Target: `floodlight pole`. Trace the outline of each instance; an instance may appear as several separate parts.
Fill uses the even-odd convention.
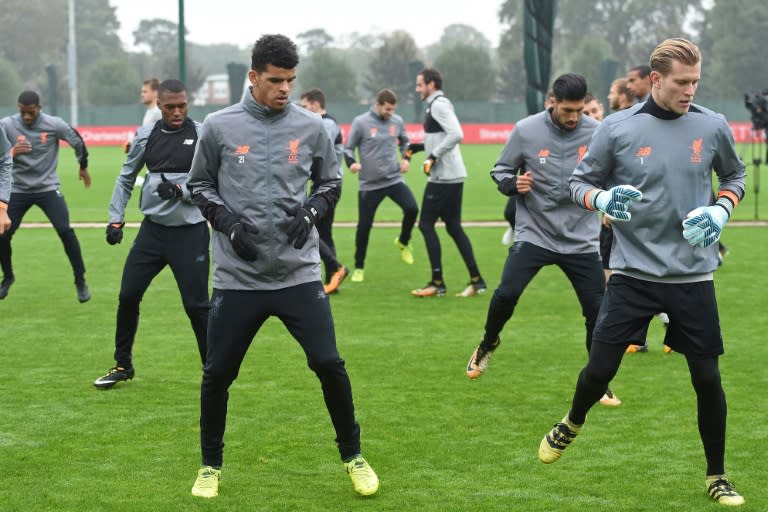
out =
[[[178,47],[179,69],[179,80],[186,85],[186,62],[185,39],[184,3],[184,0],[179,0],[178,5],[178,16],[179,20],[178,25]]]
[[[68,0],[68,26],[69,30],[68,53],[68,71],[70,95],[70,123],[73,127],[78,125],[78,95],[77,91],[78,87],[77,72],[77,52],[75,32],[75,6],[76,0]]]

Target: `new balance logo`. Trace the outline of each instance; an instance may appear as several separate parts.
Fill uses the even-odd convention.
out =
[[[235,154],[238,155],[244,155],[248,153],[250,149],[249,145],[241,145],[243,146],[238,146],[235,150]]]
[[[650,156],[652,152],[652,148],[649,146],[641,146],[637,151],[635,155],[637,157],[640,159],[640,164],[643,165],[644,163],[645,158],[649,157]]]
[[[193,139],[185,139],[182,144],[185,145],[193,145],[195,142],[195,140]]]

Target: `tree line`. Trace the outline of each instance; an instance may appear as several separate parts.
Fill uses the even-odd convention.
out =
[[[631,66],[646,63],[653,47],[666,37],[685,36],[698,44],[705,55],[699,97],[741,97],[746,91],[768,88],[768,66],[761,51],[768,46],[768,8],[759,0],[742,0],[737,6],[728,1],[638,0],[558,0],[552,61],[553,77],[567,70],[583,74],[599,96],[608,79],[624,75]],[[497,13],[502,30],[500,41],[489,41],[479,29],[461,23],[444,27],[436,43],[420,49],[407,31],[379,34],[350,33],[335,39],[321,27],[301,33],[297,38],[301,56],[298,88],[321,87],[331,102],[369,102],[381,87],[392,88],[400,98],[413,99],[414,74],[424,65],[435,66],[444,73],[446,93],[457,101],[520,101],[525,96],[525,70],[523,58],[523,0],[505,0]],[[82,105],[124,105],[136,103],[141,82],[146,77],[170,78],[178,75],[177,37],[178,25],[171,20],[147,18],[133,33],[133,43],[142,51],[126,52],[118,36],[119,22],[109,0],[78,0],[76,14],[79,99]],[[67,0],[0,0],[0,105],[13,105],[20,89],[31,88],[41,91],[46,98],[57,97],[61,105],[68,104],[67,45]],[[228,62],[249,64],[250,49],[229,44],[203,45],[187,43],[187,89],[195,92],[208,74],[224,73]]]

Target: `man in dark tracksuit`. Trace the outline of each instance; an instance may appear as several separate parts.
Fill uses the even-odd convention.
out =
[[[303,348],[309,368],[317,375],[335,431],[338,450],[357,493],[364,495],[374,494],[380,485],[376,474],[360,454],[360,429],[355,417],[351,386],[343,361],[338,352],[329,300],[321,284],[316,223],[337,203],[339,186],[338,163],[320,117],[288,101],[295,80],[299,54],[293,42],[283,35],[265,35],[253,45],[249,90],[241,102],[209,115],[204,121],[188,184],[195,200],[213,228],[213,255],[214,269],[207,356],[201,388],[201,434],[202,465],[192,489],[192,495],[210,498],[218,495],[223,453],[229,389],[256,334],[268,317],[277,316]],[[306,186],[310,179],[317,186],[307,199]]]
[[[629,342],[645,330],[657,311],[666,311],[670,321],[664,342],[685,356],[697,399],[698,427],[707,464],[705,484],[711,498],[722,505],[739,506],[745,501],[725,475],[724,464],[727,407],[717,359],[724,352],[713,278],[718,262],[718,238],[734,207],[742,200],[745,189],[744,166],[736,152],[731,131],[725,117],[692,103],[701,75],[701,53],[692,42],[679,38],[663,41],[650,56],[652,92],[647,101],[608,117],[596,131],[588,153],[572,174],[570,189],[573,200],[586,210],[598,209],[612,217],[615,241],[611,257],[612,273],[600,311],[588,363],[580,373],[570,410],[539,443],[539,459],[546,463],[555,463],[581,430],[587,415],[617,371]],[[720,185],[714,201],[712,175],[713,169]],[[632,424],[632,432],[643,432],[645,425]]]
[[[359,174],[358,199],[358,221],[356,233],[355,268],[351,277],[352,282],[362,282],[364,278],[364,266],[370,234],[376,210],[383,200],[389,196],[403,211],[400,234],[393,242],[400,251],[402,260],[407,264],[413,264],[414,260],[410,243],[411,236],[418,214],[418,204],[410,189],[405,182],[403,175],[408,171],[409,163],[406,152],[409,141],[402,118],[395,113],[397,102],[396,94],[387,88],[377,92],[376,102],[369,111],[354,118],[345,147],[345,159],[350,172]],[[398,148],[404,157],[398,163],[397,152]],[[358,149],[360,161],[355,161],[355,148]]]
[[[576,292],[585,319],[587,352],[590,348],[592,335],[605,285],[598,249],[599,219],[596,213],[583,210],[571,201],[568,181],[573,169],[583,156],[598,122],[582,114],[587,92],[586,81],[580,75],[566,74],[554,81],[553,88],[555,97],[552,108],[528,117],[517,124],[491,174],[500,191],[507,195],[518,194],[515,241],[509,250],[499,287],[495,290],[489,306],[483,338],[469,360],[466,370],[469,379],[479,378],[486,369],[490,356],[499,344],[499,334],[512,315],[519,299],[526,287],[543,266],[555,264],[564,272]],[[616,400],[605,405],[620,405]],[[515,175],[521,167],[524,172]]]
[[[319,235],[319,248],[320,256],[325,268],[324,291],[328,294],[337,292],[339,287],[349,273],[349,269],[340,263],[337,257],[336,249],[332,234],[332,229],[335,210],[335,206],[315,225]],[[323,125],[334,146],[336,156],[339,163],[339,178],[342,178],[343,141],[341,129],[336,120],[327,113],[324,93],[319,89],[315,88],[304,92],[301,96],[301,103],[303,107],[321,116],[323,120]],[[318,184],[313,183],[311,190],[313,193]],[[339,198],[341,195],[341,187],[339,187]]]
[[[114,357],[117,364],[93,383],[97,388],[107,389],[121,381],[132,379],[136,373],[132,361],[132,350],[138,326],[140,303],[152,280],[165,266],[170,266],[177,283],[185,311],[190,320],[196,339],[201,360],[205,363],[209,303],[208,299],[209,247],[210,238],[208,226],[200,211],[191,201],[190,193],[185,184],[198,138],[199,125],[187,117],[188,99],[184,84],[177,80],[167,80],[160,84],[158,101],[163,117],[152,126],[139,129],[116,181],[110,206],[110,217],[106,232],[106,241],[111,245],[120,243],[123,237],[125,210],[139,173],[146,164],[148,172],[141,189],[140,208],[145,217],[124,265],[117,314]]]
[[[8,139],[14,145],[12,150],[14,163],[11,195],[8,212],[12,224],[10,230],[0,236],[0,264],[4,276],[0,286],[0,299],[4,299],[15,280],[12,264],[12,253],[11,240],[28,210],[34,205],[40,207],[53,225],[62,242],[73,270],[78,299],[81,303],[89,300],[91,296],[85,281],[85,268],[79,242],[70,224],[68,207],[60,190],[60,181],[56,172],[59,152],[59,141],[64,140],[73,147],[79,164],[79,177],[87,189],[91,184],[91,177],[88,171],[88,151],[79,133],[61,118],[42,113],[39,95],[33,91],[23,91],[18,98],[19,114],[0,119]]]

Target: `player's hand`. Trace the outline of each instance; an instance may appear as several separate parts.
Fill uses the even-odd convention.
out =
[[[4,203],[0,203],[0,236],[5,232],[10,229],[12,223],[7,213],[7,205]]]
[[[403,174],[408,172],[410,163],[409,159],[405,158],[402,158],[400,162],[399,167],[400,173]]]
[[[122,147],[123,151],[127,154],[130,150],[132,143],[132,141],[131,140],[127,140],[123,143]]]
[[[700,207],[695,209],[688,213],[686,217],[682,222],[683,232],[683,236],[692,246],[707,247],[717,242],[720,238],[721,232],[730,216],[730,210],[726,205],[722,205],[720,201],[728,201],[724,199],[719,199],[714,206]]]
[[[308,237],[318,218],[318,213],[316,209],[309,205],[298,207],[294,212],[287,212],[294,217],[289,226],[287,231],[288,237],[288,242],[293,244],[294,249],[299,249],[303,247],[307,241]]]
[[[436,161],[436,157],[430,154],[424,161],[422,165],[422,170],[425,175],[429,176],[434,165]]]
[[[31,152],[32,148],[30,141],[23,135],[19,135],[16,140],[16,144],[13,146],[12,151],[14,156],[16,155],[23,154]]]
[[[357,162],[355,162],[348,167],[350,171],[350,172],[354,174],[359,172],[361,169],[361,164]]]
[[[229,240],[236,254],[245,261],[255,261],[258,256],[258,246],[255,237],[259,232],[257,228],[251,224],[240,221],[231,226],[229,233]]]
[[[516,184],[517,192],[520,194],[524,194],[529,193],[532,189],[534,179],[531,171],[526,171],[526,172],[517,176]]]
[[[124,223],[109,223],[106,228],[106,240],[109,245],[113,245],[121,243],[123,236],[123,231]]]
[[[642,193],[637,189],[630,185],[620,185],[614,187],[607,191],[603,190],[598,191],[593,200],[593,207],[600,210],[610,217],[612,221],[620,221],[625,222],[631,220],[631,214],[629,211],[631,201],[638,201],[642,199]]]
[[[85,188],[90,188],[91,184],[91,177],[87,169],[88,168],[80,168],[79,173],[79,181],[83,181]]]
[[[162,182],[157,186],[157,191],[161,199],[168,200],[174,199],[179,201],[183,196],[183,192],[180,185],[169,182],[163,173],[161,173],[161,178]]]

